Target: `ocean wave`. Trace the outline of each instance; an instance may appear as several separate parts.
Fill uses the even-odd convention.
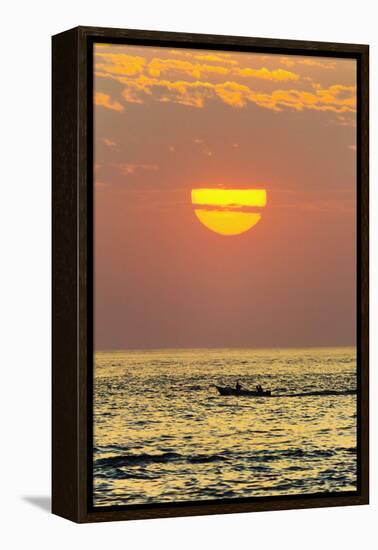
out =
[[[272,398],[293,397],[330,396],[341,396],[354,395],[358,392],[354,389],[346,390],[317,390],[292,393],[287,389],[283,390],[282,388],[280,389],[273,389],[270,395],[258,396],[259,400],[271,399]],[[220,405],[234,407],[238,406],[235,402],[227,403],[223,402],[219,402]],[[244,397],[248,398],[253,397],[253,398],[257,397],[256,394],[250,395],[234,395],[236,397]],[[218,401],[221,396],[217,395]]]
[[[299,393],[287,394],[277,394],[272,396],[279,397],[295,397],[318,396],[336,396],[355,395],[357,390],[314,390],[316,391],[303,392]]]
[[[120,480],[131,479],[150,480],[159,479],[159,474],[154,474],[147,472],[126,472],[118,468],[113,468],[115,469],[105,470],[97,473],[96,476],[98,479],[107,480]]]
[[[156,454],[143,453],[139,454],[129,454],[115,455],[95,460],[95,467],[97,471],[102,472],[109,469],[114,471],[117,475],[121,475],[118,469],[123,467],[144,466],[153,463],[187,463],[185,464],[224,462],[233,462],[236,460],[246,463],[252,463],[259,464],[274,461],[299,458],[313,459],[330,457],[334,455],[336,451],[327,449],[320,449],[304,450],[300,448],[282,450],[273,450],[275,451],[264,450],[246,454],[242,453],[240,454],[229,452],[222,454],[209,454],[185,455],[174,452],[168,452]]]
[[[186,456],[173,452],[165,452],[167,453],[153,454],[144,453],[140,454],[133,454],[116,456],[112,456],[105,458],[100,458],[95,461],[95,467],[100,468],[118,468],[118,467],[135,465],[149,463],[166,463],[178,461],[183,462],[181,461],[192,463],[201,463],[221,461],[226,460],[226,457],[219,455],[196,455]]]

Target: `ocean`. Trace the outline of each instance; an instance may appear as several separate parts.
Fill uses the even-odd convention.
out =
[[[356,388],[356,348],[317,348],[313,349],[200,349],[96,352],[94,372],[94,506],[103,506],[160,503],[340,492],[356,490],[357,477],[356,436],[357,421]],[[254,389],[257,383],[272,391],[272,397],[220,396],[214,385],[234,386],[238,380],[246,388]]]

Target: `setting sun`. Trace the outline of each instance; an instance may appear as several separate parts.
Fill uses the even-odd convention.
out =
[[[260,189],[239,189],[201,188],[192,190],[192,204],[201,207],[194,210],[197,217],[205,227],[221,235],[237,235],[246,232],[259,222],[261,218],[261,214],[247,209],[252,207],[263,208],[266,204],[266,190]]]

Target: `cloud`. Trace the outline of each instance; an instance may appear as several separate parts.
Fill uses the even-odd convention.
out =
[[[96,59],[100,58],[102,62],[96,62],[95,66],[95,70],[101,72],[118,75],[131,76],[142,73],[146,64],[145,58],[121,53],[115,53],[101,52],[96,54]]]
[[[258,105],[275,110],[279,111],[285,108],[289,108],[299,111],[306,109],[320,111],[332,111],[336,113],[350,112],[354,112],[356,108],[356,90],[354,86],[333,85],[324,89],[319,86],[312,92],[297,90],[293,89],[287,90],[275,90],[269,94],[258,94],[253,93],[253,99]]]
[[[334,69],[336,66],[336,62],[331,60],[322,60],[310,58],[303,58],[294,56],[292,57],[280,57],[280,63],[284,65],[289,67],[293,67],[299,65],[321,68],[326,69]]]
[[[227,75],[230,71],[230,69],[222,66],[211,65],[196,63],[191,63],[191,62],[179,59],[164,59],[154,58],[147,64],[147,72],[154,77],[158,77],[162,74],[168,74],[175,71],[184,73],[188,76],[198,79],[204,74],[213,73],[223,75]]]
[[[193,57],[202,61],[214,62],[218,62],[226,64],[235,65],[239,64],[235,60],[231,59],[227,56],[224,54],[193,54]]]
[[[110,148],[113,148],[117,146],[117,143],[116,142],[111,140],[107,138],[103,138],[103,142]]]
[[[161,102],[172,102],[195,107],[203,107],[206,99],[211,97],[213,85],[207,82],[196,81],[192,82],[184,81],[178,81],[160,80],[142,76],[137,79],[123,80],[126,85],[122,93],[125,100],[134,103],[142,103],[146,97],[150,96],[154,99]]]
[[[96,105],[104,107],[108,109],[120,112],[124,110],[124,106],[120,103],[117,101],[110,99],[110,95],[100,92],[95,92],[94,102]]]
[[[314,86],[316,92],[316,96],[320,98],[320,102],[327,105],[331,105],[338,106],[348,111],[354,111],[356,107],[356,86],[332,85],[325,89],[322,89],[320,85],[318,84]]]
[[[352,112],[345,112],[337,115],[334,119],[329,122],[329,124],[339,126],[350,127],[355,128],[356,126],[356,120],[355,113],[351,111]]]
[[[247,86],[230,81],[218,84],[213,84],[209,82],[197,81],[192,82],[183,80],[175,81],[163,80],[142,76],[137,79],[122,79],[121,82],[125,85],[122,94],[125,101],[133,103],[143,103],[149,97],[154,100],[162,102],[171,102],[194,107],[200,108],[204,107],[206,101],[217,97],[227,104],[236,107],[241,107],[245,106],[251,91]]]
[[[120,80],[125,86],[122,94],[125,100],[134,103],[142,103],[148,98],[162,102],[171,102],[199,108],[204,107],[206,101],[217,98],[226,104],[236,108],[243,108],[249,103],[253,103],[260,107],[276,111],[288,109],[299,111],[307,110],[326,111],[331,111],[336,113],[355,112],[356,106],[356,88],[352,86],[334,85],[324,88],[319,85],[314,86],[311,91],[292,89],[277,89],[270,92],[259,92],[246,85],[233,81],[228,81],[218,84],[201,81],[187,81],[183,80],[173,81],[142,76],[136,79],[124,79]]]
[[[97,54],[98,50],[107,49],[112,49],[114,48],[114,44],[109,43],[105,43],[97,42],[95,45],[95,51]]]
[[[170,78],[175,71],[197,80],[210,75],[246,77],[260,79],[268,81],[286,81],[297,80],[301,77],[297,74],[280,68],[274,70],[270,70],[264,67],[260,68],[242,68],[231,66],[217,65],[206,63],[201,63],[180,59],[159,58],[155,57],[148,62],[144,57],[105,52],[96,55],[103,61],[96,63],[95,68],[97,76],[117,75],[122,76],[137,76],[143,74],[158,78],[162,76]],[[205,61],[217,61],[220,56],[212,55],[196,55],[195,58]],[[228,63],[234,61],[227,59]],[[193,54],[191,57],[193,61]]]
[[[355,114],[356,107],[356,87],[336,84],[323,88],[320,84],[312,84],[295,72],[280,68],[276,69],[243,67],[237,66],[231,63],[215,64],[219,59],[234,60],[221,54],[182,52],[179,59],[154,57],[149,61],[142,56],[119,53],[110,53],[105,50],[96,55],[102,61],[96,65],[96,77],[113,79],[123,85],[122,96],[126,103],[141,104],[148,100],[166,103],[174,103],[202,109],[209,100],[217,100],[234,108],[243,108],[252,103],[262,108],[278,111],[291,110],[300,111],[307,110],[335,112],[338,116],[349,113]],[[289,66],[301,65],[333,67],[335,61],[297,57],[277,57],[279,62]],[[125,108],[117,101],[112,101],[109,95],[98,93],[96,97],[96,104],[119,112]],[[263,87],[254,81],[264,80],[267,84]],[[288,83],[289,88],[279,86],[283,83]],[[177,50],[170,50],[170,55]]]
[[[295,200],[285,203],[285,202],[273,204],[271,207],[275,209],[286,210],[292,209],[296,211],[300,210],[310,212],[319,212],[328,213],[333,215],[337,212],[348,215],[352,214],[354,217],[356,210],[355,198],[349,199],[345,198],[341,201],[340,198],[328,198],[324,199],[310,198],[312,199],[307,201],[303,200]]]
[[[236,68],[232,70],[233,74],[245,77],[250,77],[257,78],[265,80],[274,81],[282,81],[299,80],[300,76],[297,74],[290,71],[279,69],[274,70],[270,71],[270,70],[264,67],[260,69],[244,68]]]
[[[212,62],[217,62],[232,65],[239,65],[238,61],[232,58],[232,54],[226,53],[225,52],[219,53],[197,53],[193,51],[189,51],[179,48],[181,49],[175,49],[169,50],[170,54],[176,55],[180,57],[184,57],[193,59],[197,59],[201,61]]]
[[[250,96],[251,91],[249,87],[244,85],[239,84],[235,82],[229,81],[214,87],[215,94],[225,103],[231,106],[235,107],[240,108],[245,106]]]
[[[157,171],[160,167],[156,164],[139,164],[123,163],[118,165],[117,165],[119,169],[124,176],[127,176],[132,175],[139,171]]]

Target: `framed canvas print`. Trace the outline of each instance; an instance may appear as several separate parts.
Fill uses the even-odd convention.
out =
[[[84,522],[360,504],[368,504],[368,46],[358,45],[81,27],[53,36],[53,512],[77,522]]]

